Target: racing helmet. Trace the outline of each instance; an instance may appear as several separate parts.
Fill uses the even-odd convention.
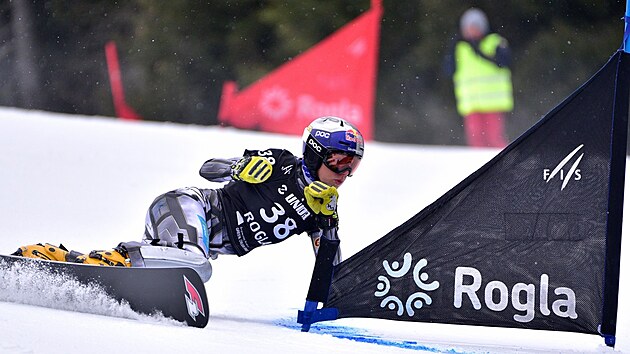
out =
[[[364,140],[361,134],[356,127],[347,121],[341,118],[330,116],[326,116],[315,119],[310,125],[305,128],[303,136],[303,163],[308,174],[314,179],[318,179],[317,171],[323,164],[336,173],[343,173],[349,170],[349,177],[356,170],[364,154]]]

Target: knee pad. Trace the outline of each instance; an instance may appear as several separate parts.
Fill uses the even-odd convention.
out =
[[[158,242],[167,246],[174,246],[180,248],[186,248],[193,245],[197,247],[207,256],[208,250],[209,236],[205,213],[203,204],[193,196],[187,194],[179,190],[167,193],[155,200],[147,212],[144,240],[149,243]]]

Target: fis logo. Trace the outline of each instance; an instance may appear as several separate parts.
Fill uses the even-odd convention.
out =
[[[566,187],[570,180],[580,181],[582,177],[581,171],[578,167],[584,155],[583,151],[573,163],[566,172],[564,168],[580,151],[583,148],[584,144],[581,144],[565,157],[553,170],[549,169],[543,169],[543,178],[547,183],[557,176],[559,177],[559,180],[563,181],[561,187],[561,191]]]
[[[184,280],[186,292],[185,297],[188,313],[192,319],[196,321],[196,317],[200,314],[205,317],[205,312],[203,304],[201,297],[199,293],[192,283],[183,275]]]

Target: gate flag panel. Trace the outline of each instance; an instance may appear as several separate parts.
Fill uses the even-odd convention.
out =
[[[287,134],[301,135],[304,128],[314,119],[321,116],[332,115],[341,117],[356,125],[366,139],[371,140],[373,136],[374,116],[379,36],[382,11],[380,0],[373,0],[371,9],[316,45],[243,90],[239,92],[235,82],[225,82],[223,89],[219,112],[219,119],[221,123],[244,129],[252,129]]]
[[[616,319],[628,117],[628,54],[620,50],[586,83],[494,158],[433,203],[406,222],[336,267],[329,295],[321,312],[338,313],[337,318],[364,317],[410,321],[539,329],[597,334],[599,330],[614,342]]]

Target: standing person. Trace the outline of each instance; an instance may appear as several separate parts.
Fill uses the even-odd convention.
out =
[[[460,17],[460,36],[456,40],[453,50],[445,57],[445,71],[453,80],[458,113],[463,117],[468,145],[478,147],[506,147],[506,142],[504,127],[507,114],[513,110],[513,98],[511,74],[511,54],[507,40],[498,34],[490,32],[488,20],[484,12],[476,8],[470,8]]]
[[[282,242],[290,236],[306,232],[310,237],[316,255],[321,237],[336,241],[338,223],[337,210],[338,188],[356,171],[364,153],[364,140],[359,131],[345,120],[335,117],[322,117],[313,121],[304,131],[302,159],[283,149],[245,150],[242,157],[226,159],[216,158],[208,160],[201,166],[200,175],[211,182],[228,182],[220,189],[181,188],[158,196],[149,207],[142,242],[123,242],[110,251],[94,251],[84,254],[48,244],[39,244],[20,247],[14,255],[52,260],[115,266],[148,267],[187,266],[196,270],[205,282],[210,278],[212,269],[208,260],[222,254],[243,256],[258,247]],[[333,264],[340,262],[340,252],[336,253]]]

